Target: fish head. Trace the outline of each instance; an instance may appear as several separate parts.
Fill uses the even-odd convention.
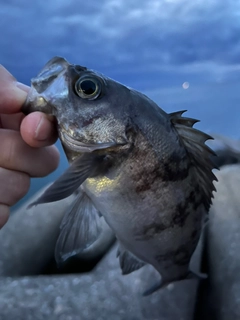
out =
[[[58,57],[54,57],[48,62],[37,76],[31,80],[31,88],[22,110],[25,115],[35,111],[40,111],[55,116],[57,120],[59,136],[67,155],[71,153],[91,152],[97,149],[103,149],[118,145],[125,145],[128,141],[126,130],[128,120],[126,110],[129,105],[129,97],[130,89],[96,72],[79,65],[69,64],[64,58]]]

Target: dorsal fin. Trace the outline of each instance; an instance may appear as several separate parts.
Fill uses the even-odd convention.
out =
[[[200,188],[202,192],[203,198],[203,202],[207,211],[208,211],[212,202],[213,191],[216,191],[213,181],[217,181],[216,177],[212,171],[214,168],[218,169],[214,163],[211,158],[212,155],[217,156],[212,149],[211,149],[205,144],[206,140],[213,139],[211,136],[201,131],[192,127],[198,120],[181,116],[186,110],[180,111],[169,114],[170,120],[179,134],[180,138],[186,149],[189,155],[194,168],[195,168],[196,178],[199,183]]]

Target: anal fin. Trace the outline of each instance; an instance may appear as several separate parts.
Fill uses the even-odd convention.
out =
[[[130,273],[134,271],[139,269],[145,265],[145,262],[142,261],[135,256],[124,248],[122,244],[120,242],[119,247],[117,253],[117,257],[119,257],[119,260],[120,266],[122,270],[122,274],[125,275]]]

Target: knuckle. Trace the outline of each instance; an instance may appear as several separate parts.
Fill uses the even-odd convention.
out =
[[[10,167],[17,155],[15,154],[16,152],[16,133],[14,132],[10,132],[8,136],[4,131],[1,135],[1,141],[0,148],[1,152],[0,161],[0,165],[3,167]]]
[[[12,159],[14,158],[15,144],[15,140],[14,142],[11,138],[8,142],[7,147],[5,149],[5,153],[4,151],[5,157],[5,161],[3,161],[7,164],[5,165],[8,165],[12,163]]]
[[[13,205],[23,197],[25,196],[29,189],[30,185],[30,177],[25,173],[12,170],[8,170],[3,168],[0,168],[0,203],[2,204],[9,205],[9,206]]]
[[[30,187],[30,177],[26,174],[27,173],[17,172],[16,181],[14,189],[15,197],[15,202],[16,202],[26,195]]]

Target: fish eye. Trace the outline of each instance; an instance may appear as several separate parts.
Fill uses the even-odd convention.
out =
[[[95,99],[100,95],[101,91],[101,84],[99,79],[91,77],[82,77],[78,79],[75,84],[75,90],[78,95],[79,96],[84,99],[88,99],[91,100]]]

